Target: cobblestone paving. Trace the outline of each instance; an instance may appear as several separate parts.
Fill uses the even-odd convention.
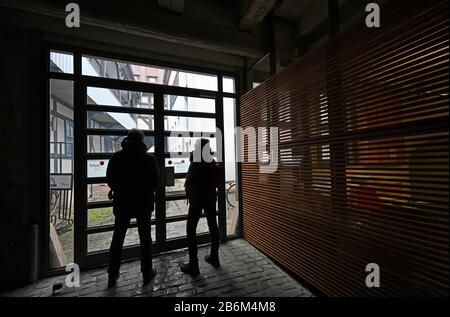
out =
[[[56,282],[64,282],[65,276],[44,279],[32,285],[7,293],[0,294],[0,296],[22,296],[43,297],[56,296],[71,297],[75,296],[98,297],[108,297],[112,296],[127,297],[133,296],[142,297],[159,297],[163,296],[182,297],[198,296],[203,297],[241,296],[256,297],[312,297],[312,293],[278,267],[270,260],[244,240],[239,239],[227,242],[221,246],[220,252],[222,267],[216,270],[202,260],[204,255],[209,251],[209,247],[201,247],[199,253],[201,274],[195,279],[182,273],[179,269],[179,263],[187,259],[187,251],[183,250],[169,253],[154,258],[154,265],[158,272],[152,283],[145,287],[140,287],[141,278],[139,261],[134,261],[122,264],[121,275],[115,288],[107,289],[107,276],[105,268],[92,269],[81,274],[81,288],[70,288],[64,287],[52,295],[52,285]]]

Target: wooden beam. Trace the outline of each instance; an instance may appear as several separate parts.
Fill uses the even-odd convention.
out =
[[[276,6],[277,0],[248,0],[242,2],[241,9],[241,16],[239,24],[239,28],[243,30],[252,30],[256,28],[274,8]]]
[[[185,4],[185,0],[158,0],[158,6],[164,9],[181,14],[183,12]]]

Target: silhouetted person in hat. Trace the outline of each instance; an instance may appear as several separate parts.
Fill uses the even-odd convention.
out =
[[[136,218],[137,222],[140,241],[141,259],[141,270],[143,277],[143,285],[147,285],[157,273],[152,267],[151,240],[151,214],[154,208],[154,193],[158,185],[159,175],[155,158],[147,152],[147,147],[144,142],[144,135],[142,131],[133,129],[122,142],[122,150],[114,154],[110,159],[107,170],[107,184],[111,189],[110,196],[113,200],[113,211],[115,218],[114,231],[110,249],[110,256],[108,272],[108,287],[113,287],[120,275],[120,266],[122,249],[127,230],[132,218]]]
[[[191,155],[191,163],[187,175],[185,183],[185,187],[189,202],[189,207],[187,223],[187,234],[189,254],[189,262],[181,265],[181,270],[186,273],[195,277],[199,274],[198,255],[198,251],[196,231],[199,220],[203,211],[205,212],[211,237],[211,247],[210,254],[205,256],[205,261],[217,268],[220,266],[219,255],[219,231],[216,218],[216,191],[219,181],[219,169],[217,164],[212,157],[209,140],[205,139],[200,139],[196,144],[194,152]]]

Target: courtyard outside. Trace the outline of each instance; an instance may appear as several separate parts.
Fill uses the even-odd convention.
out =
[[[50,261],[52,267],[57,267],[64,266],[74,261],[73,254],[73,212],[69,219],[60,219],[56,215],[51,224],[51,256]],[[238,219],[238,202],[236,198],[236,191],[235,186],[229,185],[235,183],[231,182],[227,185],[228,190],[226,206],[227,222],[227,232],[229,236],[237,233]],[[88,227],[90,228],[110,225],[114,224],[113,207],[94,208],[88,211]],[[107,232],[89,235],[88,240],[88,252],[104,251],[109,249],[112,236],[112,232]],[[96,184],[88,186],[88,198],[90,202],[96,202],[108,200],[109,187],[105,184]],[[166,217],[169,217],[187,214],[188,210],[187,200],[166,201]],[[186,221],[170,222],[166,225],[167,235],[167,239],[183,237],[186,235]],[[130,246],[139,244],[139,239],[137,228],[129,228],[127,234],[124,246]],[[204,233],[208,232],[208,228],[206,218],[202,218],[199,223],[196,233]],[[167,187],[167,191],[178,192],[183,188],[183,182],[176,180],[174,187]],[[153,224],[151,234],[154,242],[156,229]],[[53,214],[60,215],[58,203]],[[152,219],[155,219],[155,212],[152,212]],[[70,207],[73,211],[73,202]]]

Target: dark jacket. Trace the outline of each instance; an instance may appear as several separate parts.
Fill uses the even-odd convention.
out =
[[[194,204],[200,203],[209,202],[216,199],[216,162],[213,160],[209,163],[202,160],[201,162],[193,162],[193,153],[190,158],[191,163],[188,170],[185,183],[185,187],[187,195],[191,204],[196,203]]]
[[[151,155],[147,153],[147,148],[145,144],[141,142],[131,141],[125,138],[122,143],[122,150],[113,155],[109,162],[107,170],[107,184],[112,189],[113,195],[114,214],[126,214],[133,217],[140,215],[151,214],[154,208],[154,193],[157,188],[159,180],[159,173],[155,158]]]

